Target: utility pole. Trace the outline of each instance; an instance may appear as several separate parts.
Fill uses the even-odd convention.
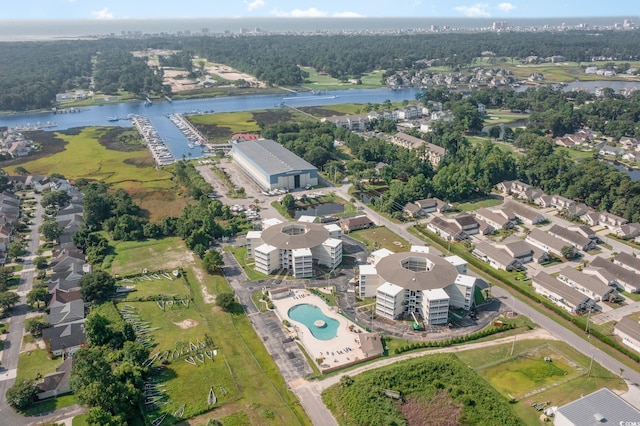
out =
[[[594,352],[592,352],[592,354],[589,366],[588,372],[588,376],[589,378],[591,377],[592,367],[594,359]]]

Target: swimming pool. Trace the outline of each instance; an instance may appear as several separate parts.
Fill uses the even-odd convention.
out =
[[[337,335],[337,330],[339,325],[339,321],[329,317],[322,313],[321,309],[314,305],[308,304],[299,304],[290,308],[287,315],[293,320],[304,324],[315,338],[319,340],[329,340],[335,338]],[[320,326],[315,325],[316,321]]]

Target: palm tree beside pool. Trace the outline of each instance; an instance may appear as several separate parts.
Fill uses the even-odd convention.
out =
[[[299,304],[290,308],[288,312],[289,318],[306,326],[314,337],[319,340],[329,340],[336,337],[339,324],[337,320],[329,317],[324,314],[319,307],[309,304]]]

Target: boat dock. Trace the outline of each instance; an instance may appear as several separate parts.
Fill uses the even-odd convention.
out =
[[[206,138],[180,113],[173,113],[166,116],[171,120],[174,125],[180,129],[189,142],[188,144],[189,148],[194,148],[197,146],[204,146],[208,142]]]
[[[162,138],[154,127],[146,117],[142,116],[132,117],[132,122],[144,140],[157,166],[162,166],[171,164],[175,162],[175,158],[174,157]]]

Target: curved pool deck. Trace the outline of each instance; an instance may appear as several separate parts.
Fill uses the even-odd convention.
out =
[[[294,329],[300,341],[312,359],[324,358],[323,365],[333,368],[345,364],[349,364],[357,360],[363,360],[364,356],[355,340],[357,333],[350,331],[349,325],[360,328],[336,312],[321,298],[305,290],[292,290],[292,295],[282,299],[273,300],[276,313],[281,320],[288,320],[291,324],[290,329]],[[327,340],[316,339],[304,323],[291,319],[288,314],[290,309],[300,304],[307,304],[317,306],[326,317],[336,320],[339,324],[336,331],[336,336]],[[350,347],[350,351],[343,350]]]

